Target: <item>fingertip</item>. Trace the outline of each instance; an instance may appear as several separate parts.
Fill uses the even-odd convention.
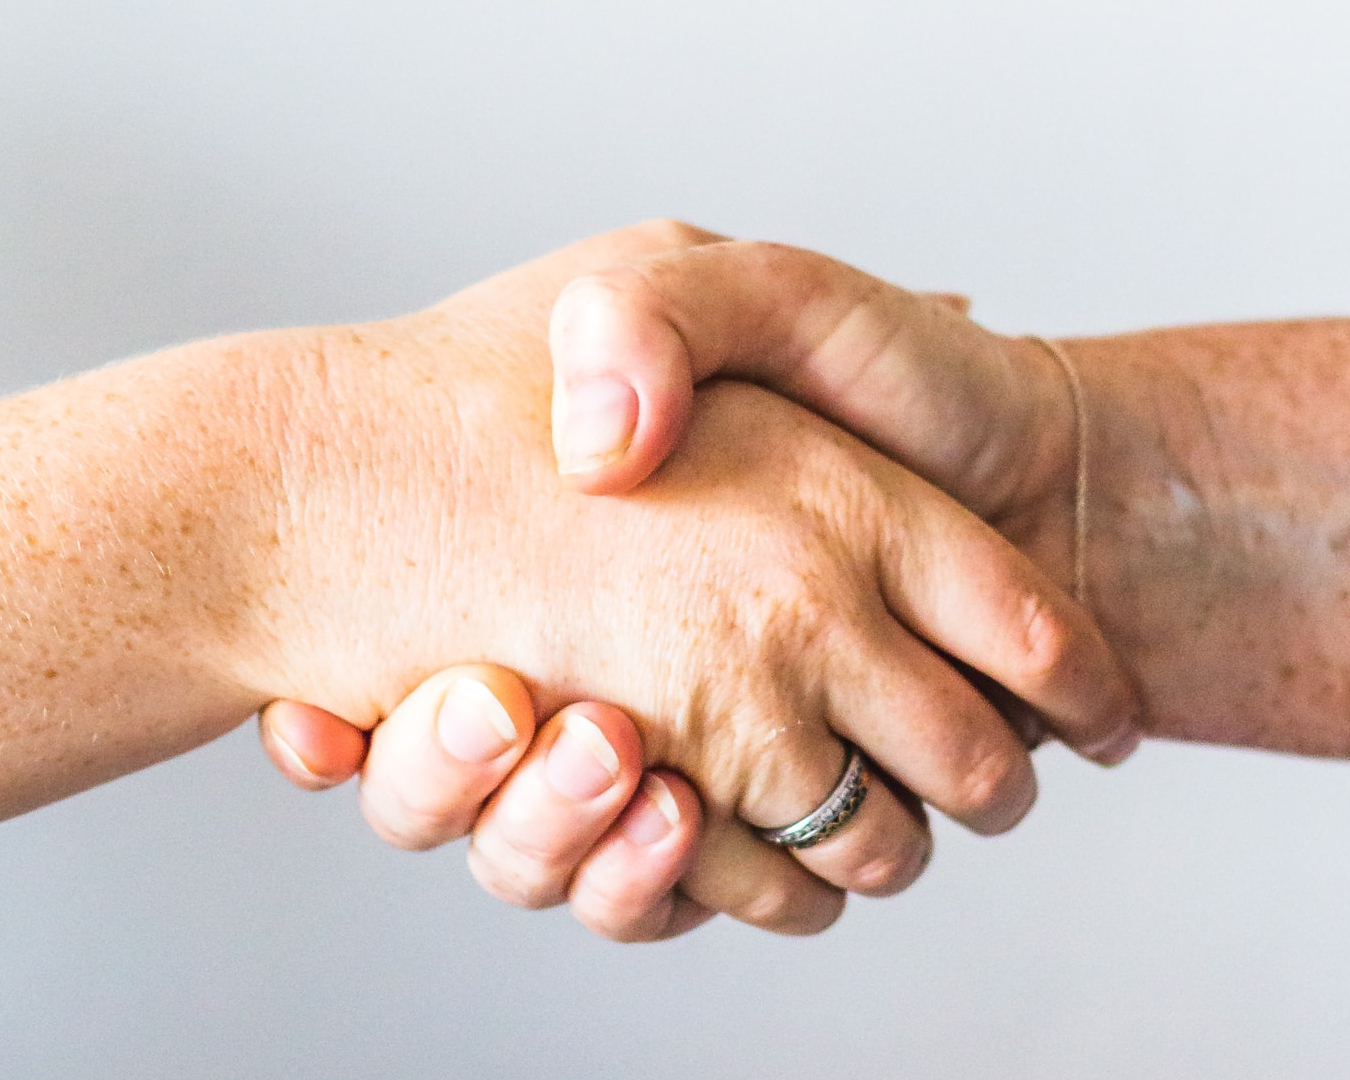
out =
[[[454,666],[445,670],[444,675],[474,679],[486,686],[512,718],[522,735],[533,734],[536,721],[532,697],[524,682],[514,671],[498,665],[486,663],[468,663]]]
[[[411,709],[434,711],[433,723],[442,748],[457,760],[469,764],[484,764],[508,752],[519,752],[532,738],[535,727],[535,714],[532,700],[522,681],[510,670],[487,664],[465,664],[446,669],[422,685],[394,712],[398,716]]]
[[[559,474],[564,477],[589,476],[621,464],[628,453],[638,424],[639,405],[637,392],[624,378],[606,374],[565,382],[555,389],[553,438]]]
[[[1138,687],[1126,672],[1113,652],[1105,645],[1110,663],[1115,670],[1116,702],[1114,714],[1122,718],[1113,736],[1103,742],[1094,756],[1096,761],[1104,767],[1111,768],[1121,764],[1135,754],[1141,747],[1148,734],[1145,703]]]
[[[1083,752],[1095,762],[1105,768],[1113,768],[1121,764],[1135,754],[1142,744],[1144,734],[1131,722],[1127,722],[1113,735],[1099,743],[1090,747],[1083,748]]]
[[[646,772],[617,825],[616,833],[634,846],[649,848],[661,843],[676,843],[688,848],[687,854],[692,853],[692,847],[701,826],[702,810],[700,800],[690,784],[679,775],[663,770]]]
[[[554,367],[553,440],[559,473],[571,487],[591,495],[622,494],[646,479],[669,455],[688,423],[693,393],[693,374],[685,342],[663,307],[663,300],[636,268],[621,267],[575,279],[561,292],[553,308],[549,336]]]
[[[559,468],[559,476],[567,486],[583,494],[592,496],[623,495],[630,491],[650,475],[650,470],[645,472],[622,461],[616,463],[568,473]]]
[[[544,723],[527,753],[496,792],[473,826],[474,840],[468,855],[470,871],[486,892],[514,905],[535,909],[551,906],[567,898],[579,868],[597,852],[615,847],[604,840],[628,806],[642,778],[642,748],[639,733],[630,718],[619,709],[595,701],[568,705]],[[609,913],[607,885],[622,891],[631,868],[622,855],[593,878],[598,894],[593,903],[601,922],[620,918]]]
[[[310,791],[326,790],[344,782],[359,772],[366,755],[367,744],[364,732],[327,710],[300,702],[283,700],[271,703],[259,713],[259,732],[262,745],[269,758],[282,774],[295,785]]]
[[[545,733],[544,771],[554,789],[573,798],[590,798],[617,783],[631,792],[641,781],[643,750],[640,734],[629,716],[614,706],[597,702],[582,702],[565,707],[551,720]],[[588,772],[596,774],[588,782],[583,775]],[[591,788],[595,789],[593,794],[581,794]]]
[[[622,451],[611,454],[597,454],[580,461],[570,458],[558,442],[559,421],[555,421],[555,451],[560,479],[572,489],[591,496],[617,496],[627,494],[651,477],[676,448],[692,414],[692,389],[687,398],[674,394],[642,398],[637,406],[636,430]]]
[[[1146,734],[1144,705],[1135,685],[1087,613],[1075,608],[1070,610],[1081,620],[1082,628],[1073,637],[1080,645],[1066,651],[1058,678],[1063,686],[1061,710],[1058,717],[1050,717],[1050,726],[1064,743],[1076,754],[1107,769],[1123,763],[1139,749]]]
[[[532,698],[520,677],[510,670],[492,664],[472,663],[448,667],[427,678],[396,706],[384,724],[421,729],[429,725],[435,731],[442,748],[458,760],[471,764],[483,763],[509,751],[520,752],[535,734],[536,720]]]

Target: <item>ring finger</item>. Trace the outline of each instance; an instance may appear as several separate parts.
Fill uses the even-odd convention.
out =
[[[856,785],[860,798],[846,820],[840,819],[837,829],[810,846],[784,846],[778,854],[793,856],[804,868],[838,889],[874,896],[889,895],[911,884],[928,862],[932,843],[922,811],[907,808],[873,768],[870,780]],[[777,829],[804,818],[823,806],[838,789],[854,750],[823,724],[797,727],[778,741],[773,755],[762,758],[738,805],[739,816],[756,830]],[[757,834],[751,833],[760,845],[772,847]]]
[[[864,759],[861,776],[844,790],[848,778],[841,778],[840,783],[803,814],[800,821],[824,808],[826,802],[838,796],[853,803],[856,809],[827,816],[822,838],[799,846],[787,845],[797,860],[820,878],[850,892],[876,897],[892,895],[908,887],[920,876],[930,860],[934,846],[921,801],[898,795],[890,778]],[[848,772],[853,760],[851,752],[843,771]]]

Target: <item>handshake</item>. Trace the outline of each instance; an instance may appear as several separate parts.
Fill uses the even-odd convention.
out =
[[[648,225],[574,247],[469,291],[419,319],[424,365],[454,387],[459,438],[475,464],[449,466],[448,498],[422,495],[421,515],[447,551],[431,553],[447,594],[473,593],[495,630],[458,646],[507,668],[471,665],[434,675],[377,725],[369,743],[331,712],[284,701],[263,712],[264,742],[283,771],[306,787],[344,779],[363,765],[362,801],[374,828],[395,844],[424,849],[472,831],[471,867],[491,893],[531,907],[570,899],[576,916],[600,933],[633,940],[680,933],[718,910],[780,932],[819,931],[840,913],[845,890],[887,895],[915,880],[932,852],[921,799],[984,834],[1010,829],[1032,806],[1036,784],[1024,734],[1040,718],[1080,752],[1112,765],[1138,745],[1137,703],[1096,628],[1061,588],[1073,564],[1076,421],[1065,377],[1050,357],[1001,341],[969,323],[950,300],[913,296],[818,255],[772,245],[734,243],[678,225]],[[1041,569],[956,499],[990,519],[1027,521],[1022,539],[1048,555]],[[556,477],[546,449],[544,328],[550,303]],[[798,840],[769,844],[764,829],[804,819],[833,795],[844,808],[820,813]],[[570,702],[538,731],[528,688],[508,668],[524,674],[547,710],[581,693],[606,700]],[[335,711],[365,727],[381,713],[337,701]],[[406,527],[382,532],[393,556],[406,544]],[[759,382],[782,396],[730,381],[694,387],[715,376]],[[999,689],[1004,716],[971,680]],[[847,426],[848,436],[800,406]],[[408,469],[382,478],[392,489]]]
[[[0,656],[0,814],[14,814],[212,739],[261,707],[263,742],[278,768],[302,787],[325,788],[360,772],[364,812],[383,838],[419,849],[471,834],[470,867],[489,892],[530,908],[568,901],[582,923],[614,939],[653,940],[685,932],[719,911],[779,933],[815,933],[836,919],[848,892],[886,896],[912,883],[932,856],[925,803],[983,834],[1011,829],[1036,798],[1029,747],[1048,733],[1102,766],[1119,763],[1150,733],[1325,754],[1346,752],[1330,672],[1343,671],[1346,608],[1323,600],[1325,562],[1307,558],[1308,543],[1342,524],[1323,495],[1341,489],[1331,421],[1295,438],[1248,406],[1261,378],[1295,392],[1294,368],[1344,382],[1350,336],[1335,322],[1161,332],[1056,345],[992,334],[967,319],[960,298],[908,293],[820,255],[656,222],[588,240],[473,287],[426,311],[374,324],[245,335],[171,350],[0,403],[6,458],[0,505],[11,554],[0,602],[20,632]],[[1290,520],[1252,544],[1252,521]],[[1316,672],[1301,661],[1311,640],[1321,644]]]

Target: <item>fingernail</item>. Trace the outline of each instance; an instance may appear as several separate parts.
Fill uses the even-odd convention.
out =
[[[484,763],[497,757],[518,738],[518,733],[509,714],[486,685],[474,679],[458,678],[448,688],[442,700],[437,717],[437,731],[443,747],[452,757],[467,763]]]
[[[658,777],[649,774],[644,777],[641,787],[625,812],[621,826],[623,834],[633,843],[644,846],[654,845],[668,835],[680,820],[679,808],[667,785]]]
[[[545,771],[550,784],[559,793],[579,801],[592,799],[607,790],[618,776],[620,765],[618,756],[601,731],[593,722],[578,713],[568,713],[564,721],[563,728],[547,755]]]
[[[316,783],[331,784],[332,781],[318,774],[306,763],[297,750],[276,731],[271,731],[269,734],[275,745],[290,764],[297,770]]]
[[[1142,744],[1142,734],[1132,726],[1127,726],[1109,739],[1090,750],[1090,756],[1101,765],[1111,767],[1118,765],[1134,754]]]
[[[638,401],[634,389],[626,383],[611,377],[602,377],[582,383],[565,391],[559,430],[556,439],[559,472],[564,475],[589,472],[619,460],[629,448],[637,423]]]

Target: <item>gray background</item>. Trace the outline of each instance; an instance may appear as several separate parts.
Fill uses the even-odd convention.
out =
[[[1174,322],[1350,312],[1350,84],[1343,3],[1162,0],[1113,5],[1067,0],[928,2],[439,3],[18,3],[0,2],[0,383],[8,390],[185,338],[250,327],[366,318],[404,311],[576,237],[656,214],[820,248],[911,286],[969,290],[986,322],[1004,330],[1105,331]],[[667,946],[622,948],[590,938],[562,913],[520,914],[477,895],[456,848],[417,857],[386,850],[362,826],[351,789],[305,797],[270,774],[250,728],[190,756],[0,827],[0,1077],[830,1077],[1326,1077],[1350,1071],[1350,790],[1344,765],[1157,744],[1110,776],[1046,750],[1041,806],[1014,836],[986,842],[939,823],[936,865],[908,896],[854,905],[838,927],[814,941],[781,941],[723,922]]]

